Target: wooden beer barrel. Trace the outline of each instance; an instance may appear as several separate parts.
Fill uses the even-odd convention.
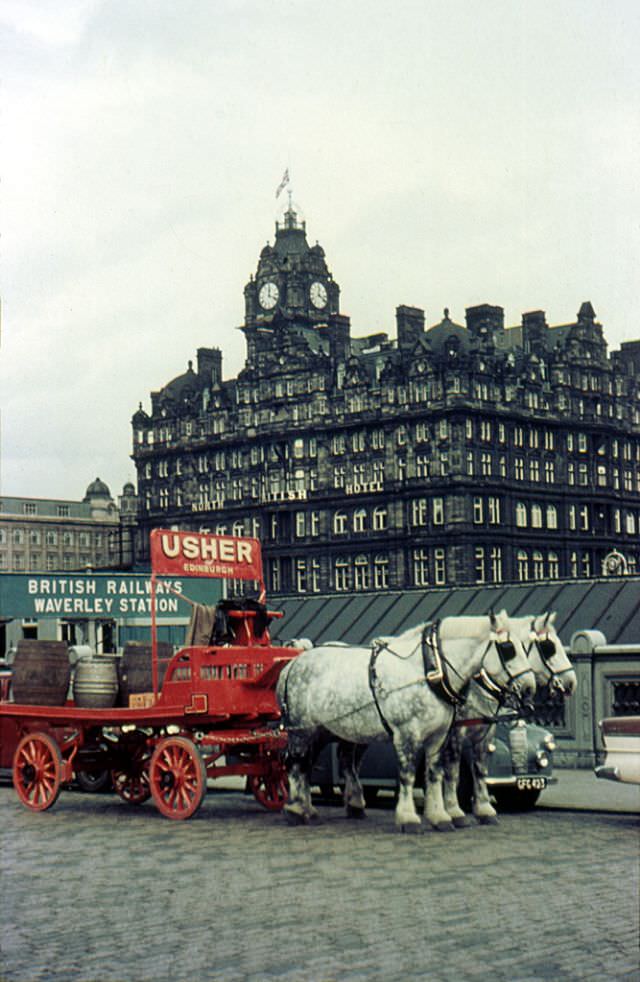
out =
[[[120,665],[120,703],[125,706],[129,706],[129,697],[133,694],[153,692],[152,668],[152,647],[150,643],[131,641],[126,643]],[[160,691],[164,678],[167,665],[174,652],[173,645],[168,642],[158,641],[158,688]]]
[[[12,683],[13,698],[15,702],[30,705],[63,706],[66,701],[70,678],[70,667],[66,642],[41,641],[29,639],[18,640],[16,656],[13,664]]]
[[[118,676],[115,657],[97,655],[92,657],[84,657],[79,660],[75,668],[73,684],[73,694],[76,705],[83,708],[109,708],[115,705],[119,687]]]

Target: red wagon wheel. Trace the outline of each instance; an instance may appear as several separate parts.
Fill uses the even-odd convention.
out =
[[[288,799],[288,783],[286,771],[275,767],[267,773],[260,775],[251,775],[248,779],[248,788],[253,794],[257,801],[267,809],[273,811],[281,811]]]
[[[149,761],[151,757],[151,751],[143,743],[131,749],[126,766],[122,765],[111,770],[111,777],[114,789],[123,800],[130,804],[142,804],[151,797],[151,789],[149,783]]]
[[[63,764],[61,753],[55,741],[46,733],[26,734],[20,741],[14,754],[13,767],[13,784],[20,800],[26,807],[34,811],[44,811],[54,804],[60,794]]]
[[[167,737],[160,741],[153,753],[149,769],[149,783],[152,797],[159,811],[166,817],[174,819],[189,819],[200,806],[206,793],[206,769],[199,750],[191,740],[183,737]]]

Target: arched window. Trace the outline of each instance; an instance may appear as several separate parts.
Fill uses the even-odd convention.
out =
[[[533,552],[533,578],[536,580],[542,580],[544,577],[544,565],[543,556],[541,552],[537,550]]]
[[[366,519],[367,517],[365,508],[361,508],[354,511],[353,522],[353,528],[354,532],[361,532],[366,530]]]
[[[347,527],[347,516],[345,512],[340,511],[336,511],[334,515],[333,524],[333,528],[334,534],[340,535],[346,533]]]
[[[527,510],[526,505],[522,502],[518,502],[516,505],[516,527],[527,527]]]
[[[529,578],[529,564],[527,552],[524,550],[518,550],[517,555],[517,576],[520,581],[527,581]]]
[[[373,516],[373,530],[383,530],[387,528],[388,516],[388,511],[386,506],[378,506],[374,509]]]
[[[334,573],[335,587],[336,591],[341,592],[347,591],[349,588],[349,566],[348,562],[345,558],[339,557],[335,559],[334,568]]]
[[[548,504],[546,510],[546,523],[548,529],[557,529],[557,510],[555,506],[551,504]]]
[[[634,535],[636,531],[636,521],[635,516],[633,512],[629,511],[626,515],[626,530],[627,534]]]
[[[382,554],[377,554],[374,559],[374,585],[375,589],[387,589],[389,585],[389,561],[388,557]]]
[[[531,526],[534,528],[542,528],[542,510],[541,506],[537,504],[533,504],[531,507]]]
[[[559,561],[557,553],[551,550],[548,554],[548,575],[549,579],[558,579],[559,575]]]
[[[370,589],[370,570],[368,557],[364,555],[359,555],[355,557],[354,568],[354,589],[358,591]]]

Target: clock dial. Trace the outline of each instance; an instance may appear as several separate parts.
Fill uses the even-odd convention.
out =
[[[259,292],[259,300],[260,304],[264,309],[269,310],[275,306],[278,300],[279,292],[277,285],[272,281],[267,281],[261,288]]]
[[[310,288],[310,298],[312,303],[317,309],[321,309],[325,307],[327,303],[327,291],[325,286],[320,282],[313,282]]]

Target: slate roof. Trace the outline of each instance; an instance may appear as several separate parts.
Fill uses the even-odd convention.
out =
[[[398,592],[349,594],[343,596],[285,597],[273,602],[285,614],[277,624],[279,639],[308,638],[317,643],[333,640],[357,644],[365,643],[380,635],[394,635],[424,621],[448,616],[485,614],[492,608],[497,611],[505,607],[511,616],[542,613],[548,610],[557,611],[556,628],[563,643],[568,646],[574,631],[600,629],[609,644],[640,644],[640,576],[595,580],[578,580],[460,588],[439,588]]]

